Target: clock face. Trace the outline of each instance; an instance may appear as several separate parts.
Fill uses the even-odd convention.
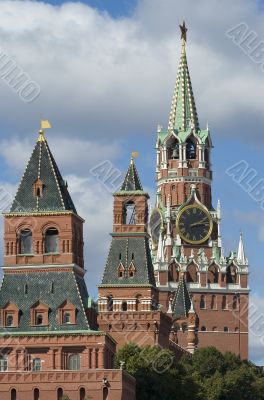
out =
[[[197,205],[190,205],[183,208],[178,214],[176,224],[178,232],[182,239],[187,242],[193,244],[199,244],[204,242],[209,239],[212,232],[213,225],[212,220],[210,214],[206,210],[201,207]]]
[[[162,222],[162,218],[161,213],[157,208],[155,209],[154,209],[151,215],[151,216],[149,224],[152,241],[156,244],[157,244],[159,240],[160,230],[161,230],[163,225]]]

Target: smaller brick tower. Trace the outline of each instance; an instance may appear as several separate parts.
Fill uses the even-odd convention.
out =
[[[116,344],[109,335],[96,329],[96,314],[88,294],[84,278],[85,271],[83,263],[83,220],[78,214],[56,163],[53,157],[43,132],[41,131],[23,175],[10,211],[5,214],[5,234],[4,275],[1,286],[0,295],[0,400],[50,399],[48,400],[62,399],[66,394],[73,400],[84,400],[88,395],[95,399],[108,399],[119,400],[124,397],[129,400],[134,400],[134,380],[123,371],[112,370]]]
[[[141,345],[149,344],[153,345],[157,344],[168,347],[171,319],[159,310],[158,299],[158,293],[156,287],[153,268],[149,246],[149,236],[147,232],[148,212],[148,195],[143,189],[132,157],[126,176],[120,190],[114,194],[114,215],[112,240],[103,276],[102,282],[99,286],[99,314],[98,321],[100,329],[110,333],[121,348],[126,342],[134,342]]]

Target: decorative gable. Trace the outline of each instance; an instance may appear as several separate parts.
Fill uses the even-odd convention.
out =
[[[19,310],[15,303],[9,302],[7,302],[5,306],[0,310],[1,320],[1,326],[4,327],[8,328],[15,327],[13,328],[18,327],[19,321]]]
[[[76,323],[76,308],[69,300],[65,300],[58,308],[57,313],[58,311],[58,323],[61,325],[67,324],[68,325],[70,324],[75,325]]]
[[[31,323],[32,326],[48,326],[49,324],[49,320],[48,315],[49,311],[49,307],[45,304],[39,301],[38,301],[30,307],[30,311]]]

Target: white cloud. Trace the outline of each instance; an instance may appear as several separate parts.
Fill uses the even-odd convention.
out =
[[[69,183],[70,191],[80,215],[86,219],[85,230],[85,254],[88,284],[95,292],[95,286],[100,280],[108,249],[109,239],[108,232],[112,231],[112,196],[88,174],[89,168],[106,159],[116,160],[125,140],[153,131],[158,121],[166,125],[180,51],[179,33],[177,27],[178,22],[185,18],[189,29],[187,51],[190,70],[199,115],[205,125],[207,118],[213,129],[233,137],[239,134],[242,139],[249,140],[257,136],[262,140],[263,112],[263,73],[224,33],[233,26],[244,21],[258,33],[259,41],[264,37],[263,17],[257,9],[257,3],[240,0],[239,4],[228,0],[207,0],[183,2],[179,0],[141,0],[135,14],[130,18],[114,19],[80,3],[69,3],[56,7],[36,1],[1,0],[0,5],[0,37],[1,49],[18,63],[41,87],[41,94],[35,102],[26,105],[0,78],[0,107],[1,131],[0,154],[14,171],[21,175],[32,148],[32,138],[41,118],[48,118],[54,127],[48,135],[51,147],[57,162]],[[264,232],[260,227],[260,238],[264,239]],[[259,349],[258,345],[253,341],[252,349]]]
[[[97,294],[96,286],[101,280],[110,241],[110,237],[109,233],[112,232],[112,198],[111,193],[107,191],[105,187],[98,182],[92,177],[84,178],[74,175],[70,175],[65,177],[69,183],[69,185],[71,194],[79,215],[85,219],[84,230],[84,239],[85,245],[84,249],[85,257],[85,267],[87,270],[86,279],[90,290],[93,295]]]
[[[154,129],[158,122],[167,123],[170,102],[180,50],[179,33],[175,22],[188,18],[188,57],[199,113],[203,121],[213,121],[214,127],[227,133],[227,127],[233,127],[235,122],[237,129],[251,137],[253,123],[255,135],[261,134],[260,125],[263,121],[262,110],[263,97],[262,84],[263,75],[259,66],[253,63],[225,34],[226,30],[244,20],[251,28],[256,30],[260,39],[264,32],[255,3],[250,3],[244,0],[237,4],[224,0],[220,4],[217,0],[194,2],[142,0],[132,18],[113,19],[81,3],[68,3],[55,7],[38,1],[0,1],[0,42],[4,51],[16,60],[21,67],[41,86],[41,95],[33,104],[25,104],[0,79],[0,119],[16,134],[24,135],[35,130],[41,116],[50,118],[54,126],[54,130],[60,134],[82,136],[90,139],[122,137],[139,132],[148,132]],[[245,121],[249,114],[255,115],[254,121]]]
[[[51,150],[58,164],[65,173],[71,172],[87,176],[91,168],[106,160],[113,160],[119,157],[121,147],[118,141],[110,143],[96,141],[82,140],[84,139],[76,137],[77,138],[68,138],[50,137],[48,140]],[[34,145],[33,141],[28,138],[25,139],[15,138],[0,140],[0,154],[8,166],[17,171],[22,175],[22,172],[25,167],[26,163],[29,159],[33,149]]]

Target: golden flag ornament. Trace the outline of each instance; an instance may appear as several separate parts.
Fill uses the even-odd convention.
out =
[[[133,151],[132,153],[132,157],[135,158],[139,156],[139,155],[138,151]]]
[[[41,129],[47,129],[51,128],[51,125],[48,120],[41,120]]]

